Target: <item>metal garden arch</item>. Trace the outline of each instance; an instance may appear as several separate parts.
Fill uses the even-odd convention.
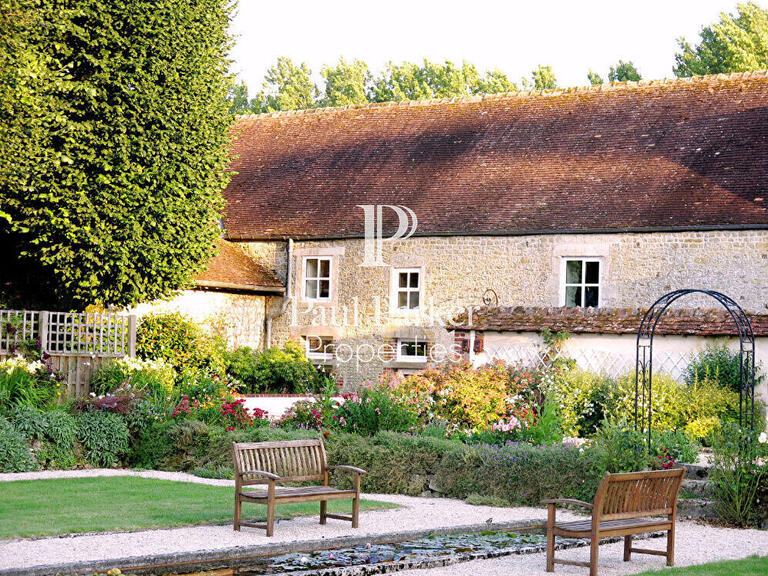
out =
[[[737,329],[740,345],[740,357],[739,420],[740,426],[748,426],[753,430],[755,409],[754,404],[755,350],[754,336],[751,322],[742,308],[731,298],[717,291],[697,289],[683,289],[670,292],[659,298],[646,312],[637,333],[637,344],[634,415],[635,419],[635,428],[647,432],[649,447],[651,442],[652,420],[653,339],[658,323],[668,308],[680,298],[692,294],[704,294],[717,300],[729,313]]]

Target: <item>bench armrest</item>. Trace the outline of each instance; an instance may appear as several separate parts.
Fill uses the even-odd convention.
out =
[[[592,509],[594,505],[580,500],[574,499],[546,499],[539,502],[543,505],[566,504],[576,505]]]
[[[336,465],[332,466],[327,466],[328,470],[339,470],[346,471],[360,475],[368,474],[365,470],[357,467],[345,465]]]
[[[275,474],[269,472],[257,470],[245,470],[247,471],[237,472],[238,476],[253,475],[257,476],[261,476],[269,479],[275,481],[281,480],[281,477]]]

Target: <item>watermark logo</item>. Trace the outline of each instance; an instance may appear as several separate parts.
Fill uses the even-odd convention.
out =
[[[357,205],[364,210],[365,226],[364,257],[360,266],[367,267],[377,267],[386,266],[382,258],[382,248],[383,242],[410,238],[416,231],[418,224],[418,220],[414,211],[404,205]],[[398,217],[398,228],[392,236],[384,237],[382,227],[382,215],[385,208],[392,210]]]

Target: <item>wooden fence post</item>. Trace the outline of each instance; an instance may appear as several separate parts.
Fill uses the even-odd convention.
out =
[[[41,311],[39,317],[39,332],[40,344],[41,352],[49,353],[50,351],[48,346],[49,326],[49,311]]]
[[[135,315],[130,315],[128,321],[128,357],[136,357],[136,337],[137,319]]]

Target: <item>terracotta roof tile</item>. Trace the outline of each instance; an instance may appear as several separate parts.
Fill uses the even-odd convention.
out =
[[[224,194],[228,202],[225,224],[229,239],[359,237],[363,232],[362,204],[407,204],[419,218],[418,235],[451,234],[521,234],[558,232],[768,227],[768,77],[765,71],[684,79],[620,84],[612,86],[332,108],[240,117],[235,125],[232,168],[236,173]],[[396,228],[395,215],[383,224],[388,231]]]
[[[545,327],[553,331],[565,331],[573,333],[618,334],[636,334],[646,310],[641,309],[513,307],[484,307],[473,311],[470,323],[465,312],[454,319],[456,327],[485,331],[538,332]],[[656,334],[673,335],[729,336],[737,336],[737,330],[728,312],[724,310],[696,309],[672,309],[666,311],[657,326]],[[768,336],[768,314],[748,314],[755,336]]]
[[[196,277],[197,285],[204,288],[219,289],[228,289],[252,291],[265,291],[272,292],[279,291],[284,287],[274,273],[259,264],[245,253],[239,246],[220,238],[217,244],[218,251],[216,255],[211,261],[207,270]]]

